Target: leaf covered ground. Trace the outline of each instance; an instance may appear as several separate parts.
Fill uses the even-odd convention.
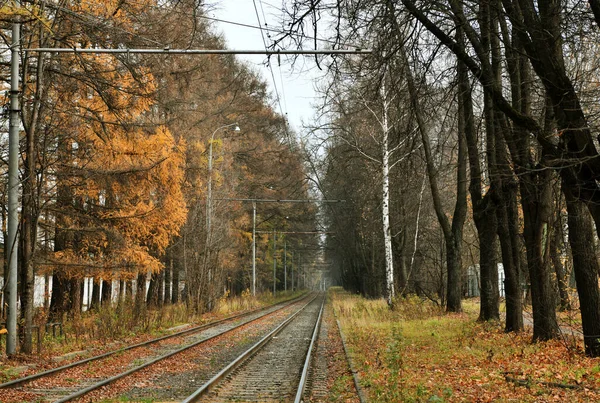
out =
[[[587,402],[600,401],[600,360],[585,357],[581,342],[571,339],[532,343],[530,330],[519,334],[504,334],[501,323],[478,323],[476,305],[466,302],[466,313],[446,314],[434,305],[414,297],[399,301],[394,310],[388,309],[384,300],[369,300],[336,290],[331,293],[334,308],[342,326],[355,368],[359,373],[361,385],[370,402]]]

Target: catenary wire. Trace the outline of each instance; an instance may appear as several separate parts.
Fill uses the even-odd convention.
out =
[[[267,65],[269,68],[270,72],[276,97],[276,101],[278,105],[281,116],[287,119],[287,114],[284,113],[278,88],[277,84],[270,59],[269,57],[267,61]],[[259,26],[262,26],[256,2],[256,0],[253,0],[253,3],[256,15],[257,21]],[[261,30],[261,35],[263,42],[265,50],[266,52],[268,49],[268,47],[265,36],[264,31]],[[287,123],[285,126],[286,137],[288,135],[287,130]]]

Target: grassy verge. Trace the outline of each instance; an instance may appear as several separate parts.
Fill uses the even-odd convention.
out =
[[[241,296],[231,297],[225,296],[218,301],[215,313],[218,314],[227,316],[233,313],[242,311],[255,309],[274,304],[298,297],[304,293],[304,291],[297,291],[279,292],[274,296],[270,292],[259,294],[255,297],[252,297],[249,291],[244,291]]]
[[[399,301],[394,311],[389,310],[384,300],[368,300],[336,290],[331,290],[333,305],[347,338],[352,357],[361,378],[361,383],[371,402],[552,402],[581,402],[600,401],[600,360],[584,357],[581,345],[560,341],[531,343],[531,333],[505,334],[500,323],[476,323],[477,312],[468,302],[464,314],[446,314],[437,307],[414,297]]]

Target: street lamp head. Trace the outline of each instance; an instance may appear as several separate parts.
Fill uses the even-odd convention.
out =
[[[241,130],[239,126],[237,125],[239,124],[235,124],[234,129],[233,127],[233,131],[237,133],[241,132]]]

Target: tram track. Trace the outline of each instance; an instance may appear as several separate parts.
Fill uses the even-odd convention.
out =
[[[61,402],[74,401],[100,388],[106,388],[120,379],[125,378],[177,355],[230,333],[284,312],[304,300],[306,297],[294,300],[286,304],[280,304],[236,315],[220,320],[148,341],[123,348],[43,372],[0,384],[0,395],[11,395],[11,400],[0,399],[9,402],[35,401],[44,402]],[[106,368],[102,371],[104,379],[94,378],[95,371],[99,366],[108,367],[114,364],[114,370],[107,373]],[[123,365],[123,361],[129,364]]]
[[[286,401],[298,403],[304,401],[305,389],[307,382],[311,360],[318,334],[324,306],[324,297],[321,296],[308,304],[289,318],[234,360],[226,367],[184,400],[183,403],[208,402],[251,402]]]

